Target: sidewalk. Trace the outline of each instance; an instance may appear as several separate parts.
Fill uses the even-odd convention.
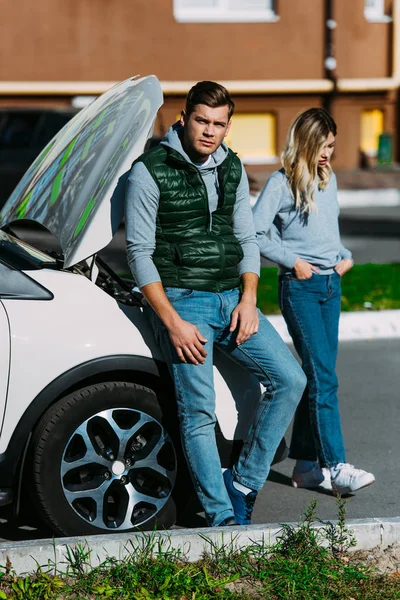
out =
[[[380,167],[368,169],[336,169],[333,161],[333,169],[336,175],[339,190],[375,190],[400,189],[400,165],[395,165],[388,167]],[[254,188],[260,191],[268,178],[274,172],[282,167],[279,161],[276,165],[262,166],[256,166],[246,165],[246,170],[250,179],[254,181]]]
[[[385,171],[363,170],[359,169],[350,171],[335,171],[337,177],[338,187],[338,199],[341,208],[359,208],[382,207],[400,207],[400,170],[390,171]],[[251,167],[245,167],[249,177],[252,204],[254,204],[265,184],[268,178],[279,167],[277,164],[276,169],[261,169],[255,170]]]
[[[384,311],[370,311],[348,312],[342,312],[339,325],[339,341],[349,341],[390,338],[400,338],[400,310],[388,310]],[[292,341],[283,318],[281,315],[265,315],[281,336],[286,343]]]
[[[400,189],[394,188],[387,188],[383,189],[338,189],[338,200],[341,208],[362,208],[385,207],[400,207]]]
[[[354,169],[348,170],[336,169],[333,162],[333,168],[337,178],[338,185],[338,189],[354,190],[385,189],[400,189],[400,169],[399,165],[395,165],[388,167],[380,167],[368,169]]]

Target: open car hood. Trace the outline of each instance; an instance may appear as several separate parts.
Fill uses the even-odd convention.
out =
[[[69,267],[95,254],[110,242],[123,217],[124,209],[125,184],[133,161],[142,153],[147,140],[152,134],[155,117],[163,101],[162,91],[158,80],[155,76],[126,80],[113,87],[76,115],[49,143],[28,170],[0,212],[0,228],[18,220],[28,219],[42,224],[58,238],[64,255],[64,266]]]

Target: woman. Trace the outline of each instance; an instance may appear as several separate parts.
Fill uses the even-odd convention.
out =
[[[299,115],[290,128],[282,158],[283,168],[270,177],[254,208],[254,216],[261,255],[279,265],[279,301],[281,310],[307,376],[308,384],[295,416],[289,457],[296,459],[291,485],[298,487],[332,489],[334,493],[346,494],[371,484],[376,480],[373,475],[346,462],[337,395],[338,383],[335,371],[338,346],[338,329],[341,299],[341,277],[354,266],[351,254],[340,242],[338,219],[339,210],[336,179],[329,163],[335,147],[336,124],[324,109],[312,108]]]

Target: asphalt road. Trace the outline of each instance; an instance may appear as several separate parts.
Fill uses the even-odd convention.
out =
[[[356,264],[362,264],[372,262],[381,264],[400,261],[400,206],[395,207],[351,207],[341,209],[340,224],[341,235],[343,244],[351,250]]]
[[[339,395],[347,461],[374,474],[377,480],[373,485],[347,497],[347,518],[393,517],[400,516],[400,490],[399,467],[400,443],[400,339],[341,342],[338,356]],[[258,496],[253,519],[254,523],[275,523],[298,520],[312,498],[317,499],[317,512],[322,519],[333,519],[337,517],[336,499],[329,494],[291,487],[290,479],[294,463],[290,458],[282,463],[273,467],[268,482]],[[287,443],[291,442],[288,434]]]
[[[374,472],[376,479],[376,484],[348,497],[346,507],[348,518],[363,518],[400,516],[400,484],[398,464],[400,451],[399,381],[400,363],[400,339],[340,343],[338,367],[342,421],[348,462]],[[268,481],[258,496],[253,517],[253,523],[266,524],[298,521],[313,497],[317,499],[317,514],[322,519],[334,519],[338,516],[335,498],[328,494],[291,487],[290,478],[294,461],[288,459],[282,463],[273,467]],[[0,540],[19,540],[51,537],[51,532],[39,526],[29,517],[16,523],[6,506],[0,513]],[[181,525],[194,526],[204,526],[204,522],[200,515]],[[290,442],[290,431],[286,439]]]

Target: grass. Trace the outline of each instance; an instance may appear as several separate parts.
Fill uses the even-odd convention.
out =
[[[362,265],[355,265],[342,279],[342,311],[377,310],[400,309],[400,263],[384,264],[369,263]],[[279,314],[278,295],[278,280],[276,267],[262,267],[258,290],[258,306],[264,314]],[[127,273],[119,273],[120,277],[130,279],[131,275]]]
[[[363,265],[355,265],[342,279],[342,311],[354,311],[370,309],[375,310],[400,309],[400,263],[386,264],[381,265],[370,263]],[[280,313],[278,302],[278,293],[277,268],[273,267],[262,267],[258,291],[258,306],[264,314],[273,314]]]
[[[299,526],[284,525],[276,543],[270,547],[267,543],[254,543],[240,550],[235,544],[235,540],[217,545],[209,540],[209,550],[200,561],[190,564],[179,551],[166,547],[160,547],[154,534],[144,537],[142,548],[137,548],[120,561],[110,557],[98,567],[90,568],[91,550],[81,545],[67,552],[65,572],[60,572],[56,565],[48,565],[46,572],[40,566],[35,574],[24,577],[14,576],[10,566],[4,568],[0,582],[0,599],[31,600],[99,600],[107,598],[115,599],[150,600],[266,599],[271,600],[391,600],[400,599],[400,577],[376,575],[370,568],[355,561],[347,551],[355,544],[353,533],[346,528],[344,501],[338,498],[338,523],[322,523],[315,517],[316,501],[311,502]]]

